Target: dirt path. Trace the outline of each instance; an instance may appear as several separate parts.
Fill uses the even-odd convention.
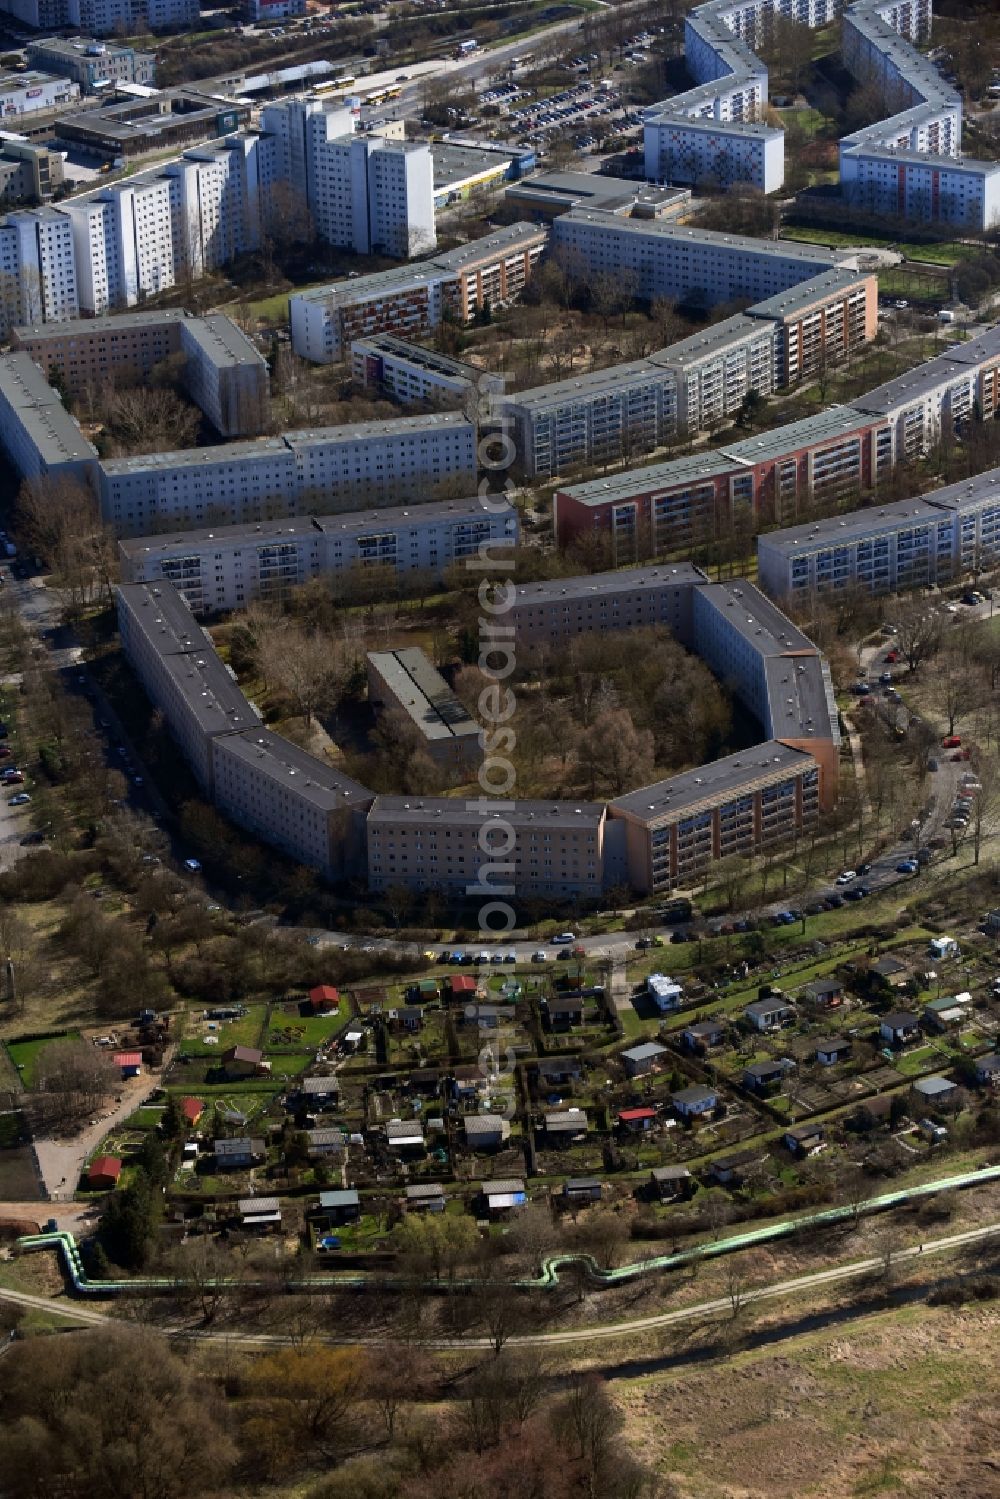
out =
[[[37,1138],[34,1143],[44,1189],[51,1202],[71,1201],[78,1185],[81,1172],[87,1158],[105,1136],[119,1126],[139,1108],[160,1085],[160,1073],[155,1076],[143,1076],[123,1081],[119,1102],[109,1111],[97,1118],[72,1138]]]

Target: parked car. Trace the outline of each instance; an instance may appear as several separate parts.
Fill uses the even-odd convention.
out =
[[[183,867],[188,871],[194,873],[200,872],[202,868],[201,862],[195,858],[186,858],[183,862]]]
[[[576,940],[576,935],[572,932],[568,931],[554,935],[551,939],[553,943],[562,945],[567,944],[573,944]]]
[[[844,886],[849,884],[857,878],[857,871],[850,869],[844,871],[837,876],[835,883],[839,886]]]
[[[952,734],[945,736],[942,740],[942,747],[948,749],[955,749],[960,747],[962,743],[960,736]]]
[[[8,805],[13,806],[19,806],[27,804],[31,802],[31,797],[28,793],[22,792],[9,799]]]
[[[909,875],[917,872],[919,868],[919,864],[917,860],[912,858],[908,858],[900,861],[895,868],[898,873]]]
[[[549,961],[549,956],[547,952],[543,950],[537,950],[532,955],[532,962],[537,963],[543,963]]]

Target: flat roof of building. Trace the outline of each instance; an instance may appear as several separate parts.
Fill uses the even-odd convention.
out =
[[[0,356],[0,399],[9,404],[37,449],[45,466],[50,467],[73,461],[97,460],[96,450],[84,436],[76,422],[65,408],[62,398],[48,383],[43,373],[26,352],[14,352]]]
[[[33,39],[26,44],[29,53],[34,49],[57,52],[67,56],[82,56],[94,58],[104,55],[117,55],[126,54],[153,59],[153,54],[139,52],[129,45],[116,43],[111,40],[100,40],[82,35],[68,38],[60,37],[50,37]]]
[[[834,268],[850,258],[841,252],[803,243],[782,240],[774,241],[694,227],[656,219],[620,218],[597,209],[577,208],[558,219],[556,225],[571,223],[592,225],[609,233],[615,232],[627,235],[651,235],[681,246],[698,246],[715,249],[729,248],[744,253],[802,263],[804,276],[811,273],[811,268]]]
[[[434,142],[430,148],[433,172],[433,190],[442,191],[475,177],[490,173],[499,174],[509,167],[515,156],[513,150],[506,159],[502,153],[484,150],[480,147],[444,142]]]
[[[664,382],[673,372],[665,368],[656,368],[648,357],[630,361],[512,393],[508,399],[511,406],[529,406],[536,410],[573,404],[580,399],[634,384],[649,385],[655,381]]]
[[[513,203],[526,202],[541,206],[565,208],[591,206],[615,213],[638,203],[662,208],[674,204],[679,205],[691,199],[690,189],[674,187],[657,187],[645,182],[597,173],[565,171],[546,171],[513,182],[506,188],[505,197]]]
[[[391,694],[395,704],[410,720],[428,741],[435,742],[478,736],[479,727],[422,649],[416,647],[384,652],[369,652],[367,659]]]
[[[736,314],[701,330],[674,344],[651,354],[649,358],[651,363],[678,369],[689,369],[746,339],[772,337],[772,331],[759,320],[743,314]]]
[[[194,342],[210,361],[218,368],[265,367],[264,358],[243,331],[225,314],[210,314],[203,317],[188,318],[184,322],[184,336]]]
[[[741,463],[753,464],[849,435],[853,432],[866,429],[873,424],[871,417],[850,406],[834,406],[816,414],[781,426],[734,444],[728,445],[723,451]]]
[[[87,339],[107,333],[121,332],[150,327],[173,325],[196,320],[184,309],[160,309],[106,315],[68,322],[56,322],[16,326],[11,331],[11,337],[23,341],[43,342],[48,341],[58,342],[67,339]]]
[[[885,414],[920,400],[943,385],[966,376],[970,365],[977,365],[994,358],[1000,359],[1000,323],[967,342],[947,349],[937,356],[858,397],[851,404],[860,411]]]
[[[699,585],[699,594],[726,618],[728,625],[746,637],[759,652],[774,654],[793,652],[815,653],[816,647],[763,592],[745,578],[726,582],[705,581]]]
[[[170,581],[151,583],[119,584],[116,591],[119,600],[125,604],[133,620],[160,655],[215,650],[205,632],[195,619],[181,593]]]
[[[758,546],[781,552],[801,554],[871,536],[880,532],[894,530],[906,522],[920,523],[942,519],[940,508],[928,498],[910,499],[871,506],[759,535]]]
[[[6,70],[0,71],[0,92],[18,92],[29,87],[44,86],[51,83],[62,83],[68,81],[58,75],[36,70],[28,69],[22,72],[18,72]]]
[[[657,125],[721,136],[730,136],[741,139],[784,139],[784,128],[755,123],[729,122],[698,116],[688,115],[681,110],[671,110],[672,100],[667,100],[661,105],[653,106],[643,115],[646,122]]]
[[[588,507],[596,507],[650,492],[663,491],[729,474],[742,465],[730,457],[727,450],[708,450],[677,459],[636,467],[624,472],[559,488],[558,494]]]
[[[375,794],[319,757],[309,753],[282,736],[262,727],[258,727],[227,736],[225,751],[255,770],[265,774],[280,785],[293,789],[297,795],[324,812],[338,811],[346,808],[366,810]]]
[[[433,501],[417,505],[385,507],[358,512],[318,515],[188,529],[152,536],[120,539],[118,546],[123,554],[136,557],[174,553],[179,549],[215,542],[222,546],[241,546],[256,543],[267,545],[295,538],[317,537],[321,534],[345,535],[419,524],[434,524],[447,519],[459,521],[489,516],[508,518],[516,514],[514,506],[480,497],[463,500]]]
[[[435,284],[442,279],[442,273],[461,271],[519,249],[543,243],[548,233],[545,227],[525,222],[519,222],[493,231],[489,235],[423,261],[390,267],[383,271],[346,279],[292,294],[290,300],[336,304],[339,300],[347,305],[377,296]]]
[[[347,425],[290,431],[278,436],[261,438],[223,445],[140,455],[103,461],[103,470],[108,477],[185,467],[205,466],[284,455],[293,463],[296,450],[312,447],[372,442],[382,438],[403,438],[448,428],[474,430],[471,422],[460,412],[437,412]]]
[[[795,316],[839,294],[848,292],[870,280],[874,284],[874,274],[864,274],[841,268],[837,268],[823,273],[754,304],[749,310],[751,317],[781,320]]]
[[[506,805],[503,813],[482,814],[475,802],[467,803],[465,799],[428,796],[377,795],[369,816],[369,822],[384,822],[390,825],[432,825],[436,822],[454,827],[479,828],[501,818],[522,829],[578,831],[599,829],[604,819],[605,803],[581,801],[519,800]]]
[[[521,249],[543,244],[547,239],[548,231],[545,226],[520,221],[500,229],[492,230],[488,235],[434,256],[433,265],[450,271],[460,271],[494,259],[506,253],[512,254]]]
[[[432,349],[426,348],[396,335],[386,333],[366,336],[351,340],[352,352],[358,350],[370,351],[446,376],[469,381],[478,379],[487,373],[482,369]]]
[[[728,799],[757,787],[783,780],[816,764],[811,755],[775,740],[771,740],[638,789],[616,799],[609,804],[610,813],[620,812],[652,826],[668,824],[709,809]]]
[[[608,597],[618,593],[635,593],[641,591],[657,591],[666,586],[688,587],[707,582],[706,575],[695,565],[686,562],[652,567],[625,569],[519,585],[516,590],[515,608],[556,603],[562,599],[592,596]]]

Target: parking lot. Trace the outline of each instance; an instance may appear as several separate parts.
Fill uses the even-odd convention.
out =
[[[593,128],[600,123],[621,132],[639,130],[642,123],[642,110],[625,102],[619,80],[608,78],[599,80],[588,77],[590,68],[600,63],[597,54],[587,54],[571,59],[575,80],[558,92],[537,100],[512,76],[492,83],[480,96],[481,104],[497,107],[504,118],[525,140],[542,147],[553,138],[572,132],[574,145],[583,152],[593,149],[600,144]],[[643,49],[655,40],[648,32],[628,41],[622,61],[624,67],[640,65],[650,59]]]

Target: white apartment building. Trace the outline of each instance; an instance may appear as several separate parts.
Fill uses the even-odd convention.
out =
[[[47,207],[13,212],[0,221],[0,273],[2,277],[4,333],[15,322],[40,320],[55,321],[78,317],[80,308],[71,222],[55,208]]]
[[[724,123],[710,119],[685,118],[673,113],[659,114],[660,106],[654,106],[654,112],[647,112],[644,124],[644,145],[645,175],[648,181],[666,184],[690,184],[702,187],[727,188],[738,183],[746,183],[768,193],[781,189],[784,177],[784,131],[777,127],[754,123]]]
[[[92,36],[132,35],[147,29],[154,32],[191,29],[196,27],[200,15],[198,0],[67,0],[68,24]]]
[[[416,890],[438,888],[458,895],[482,893],[482,868],[490,864],[490,828],[475,805],[460,798],[383,795],[375,797],[367,822],[369,888],[378,891],[401,885]],[[493,874],[489,894],[502,899],[508,890],[521,896],[598,897],[603,887],[605,812],[604,803],[514,801],[494,816],[498,823],[495,862],[510,872]],[[514,843],[507,854],[498,851],[507,849],[507,825],[514,829]]]
[[[224,525],[306,513],[319,508],[331,513],[382,504],[420,503],[476,489],[476,426],[455,412],[432,415],[297,432],[214,448],[194,449],[105,461],[101,466],[99,489],[103,517],[119,536],[141,536],[188,526]]]
[[[335,515],[310,516],[156,535],[119,542],[121,577],[128,582],[171,581],[182,593],[195,614],[226,612],[243,607],[254,598],[282,599],[294,588],[319,575],[342,581],[346,591],[352,578],[373,567],[394,572],[403,584],[415,573],[439,580],[454,563],[479,554],[481,548],[514,548],[520,535],[516,510],[505,502],[476,498]]]
[[[814,592],[856,586],[878,594],[943,584],[995,564],[1000,557],[1000,469],[996,468],[917,498],[848,513],[758,537],[758,566],[761,583],[776,598],[811,596]]]
[[[658,367],[652,359],[644,359],[515,393],[504,404],[505,418],[512,423],[516,467],[528,477],[563,475],[575,468],[638,457],[668,443],[677,433],[676,379],[673,369]]]
[[[229,318],[216,313],[203,318],[184,319],[178,323],[179,347],[185,358],[184,383],[191,397],[223,436],[236,436],[260,432],[266,425],[269,412],[269,378],[267,364],[259,352]]]
[[[699,293],[708,305],[745,298],[757,301],[840,265],[850,269],[857,263],[837,252],[784,241],[765,241],[652,220],[621,219],[597,210],[577,209],[557,217],[552,226],[553,253],[565,256],[581,273],[619,277],[637,296],[650,300],[657,297],[693,300]]]
[[[313,146],[314,195],[311,203],[320,237],[335,245],[349,247],[361,254],[382,254],[402,259],[434,250],[436,242],[432,160],[428,143],[391,140],[374,135],[350,136],[334,140],[317,140]]]
[[[897,456],[910,460],[920,457],[934,445],[949,424],[954,430],[970,419],[976,411],[987,421],[995,414],[1000,403],[1000,326],[996,326],[966,343],[951,347],[938,356],[857,398],[853,405],[856,410],[886,418],[892,423]]]
[[[77,270],[79,304],[82,311],[97,315],[131,306],[147,295],[156,295],[175,284],[174,248],[172,240],[169,184],[164,177],[116,184],[90,197],[66,201],[62,209],[72,226],[74,258]]]
[[[57,370],[61,389],[72,395],[118,376],[129,383],[141,384],[162,361],[175,354],[184,356],[180,377],[188,393],[222,435],[257,434],[267,413],[268,371],[265,360],[235,324],[219,313],[197,319],[178,309],[163,309],[64,322],[20,325],[11,330],[12,347],[28,352],[48,378]]]
[[[984,231],[1000,222],[1000,164],[961,156],[962,108],[961,96],[943,81],[934,66],[911,44],[929,36],[932,0],[859,0],[844,14],[843,53],[846,67],[862,80],[874,83],[883,93],[891,116],[840,141],[840,181],[845,199],[866,211],[907,221],[947,223]]]
[[[670,370],[675,380],[678,431],[694,433],[705,429],[738,411],[749,393],[770,396],[779,382],[775,356],[776,330],[767,320],[736,314],[650,356],[650,362]]]
[[[32,70],[0,74],[0,110],[4,128],[14,128],[17,116],[28,115],[39,111],[60,109],[78,100],[80,96],[79,85],[70,79]]]

